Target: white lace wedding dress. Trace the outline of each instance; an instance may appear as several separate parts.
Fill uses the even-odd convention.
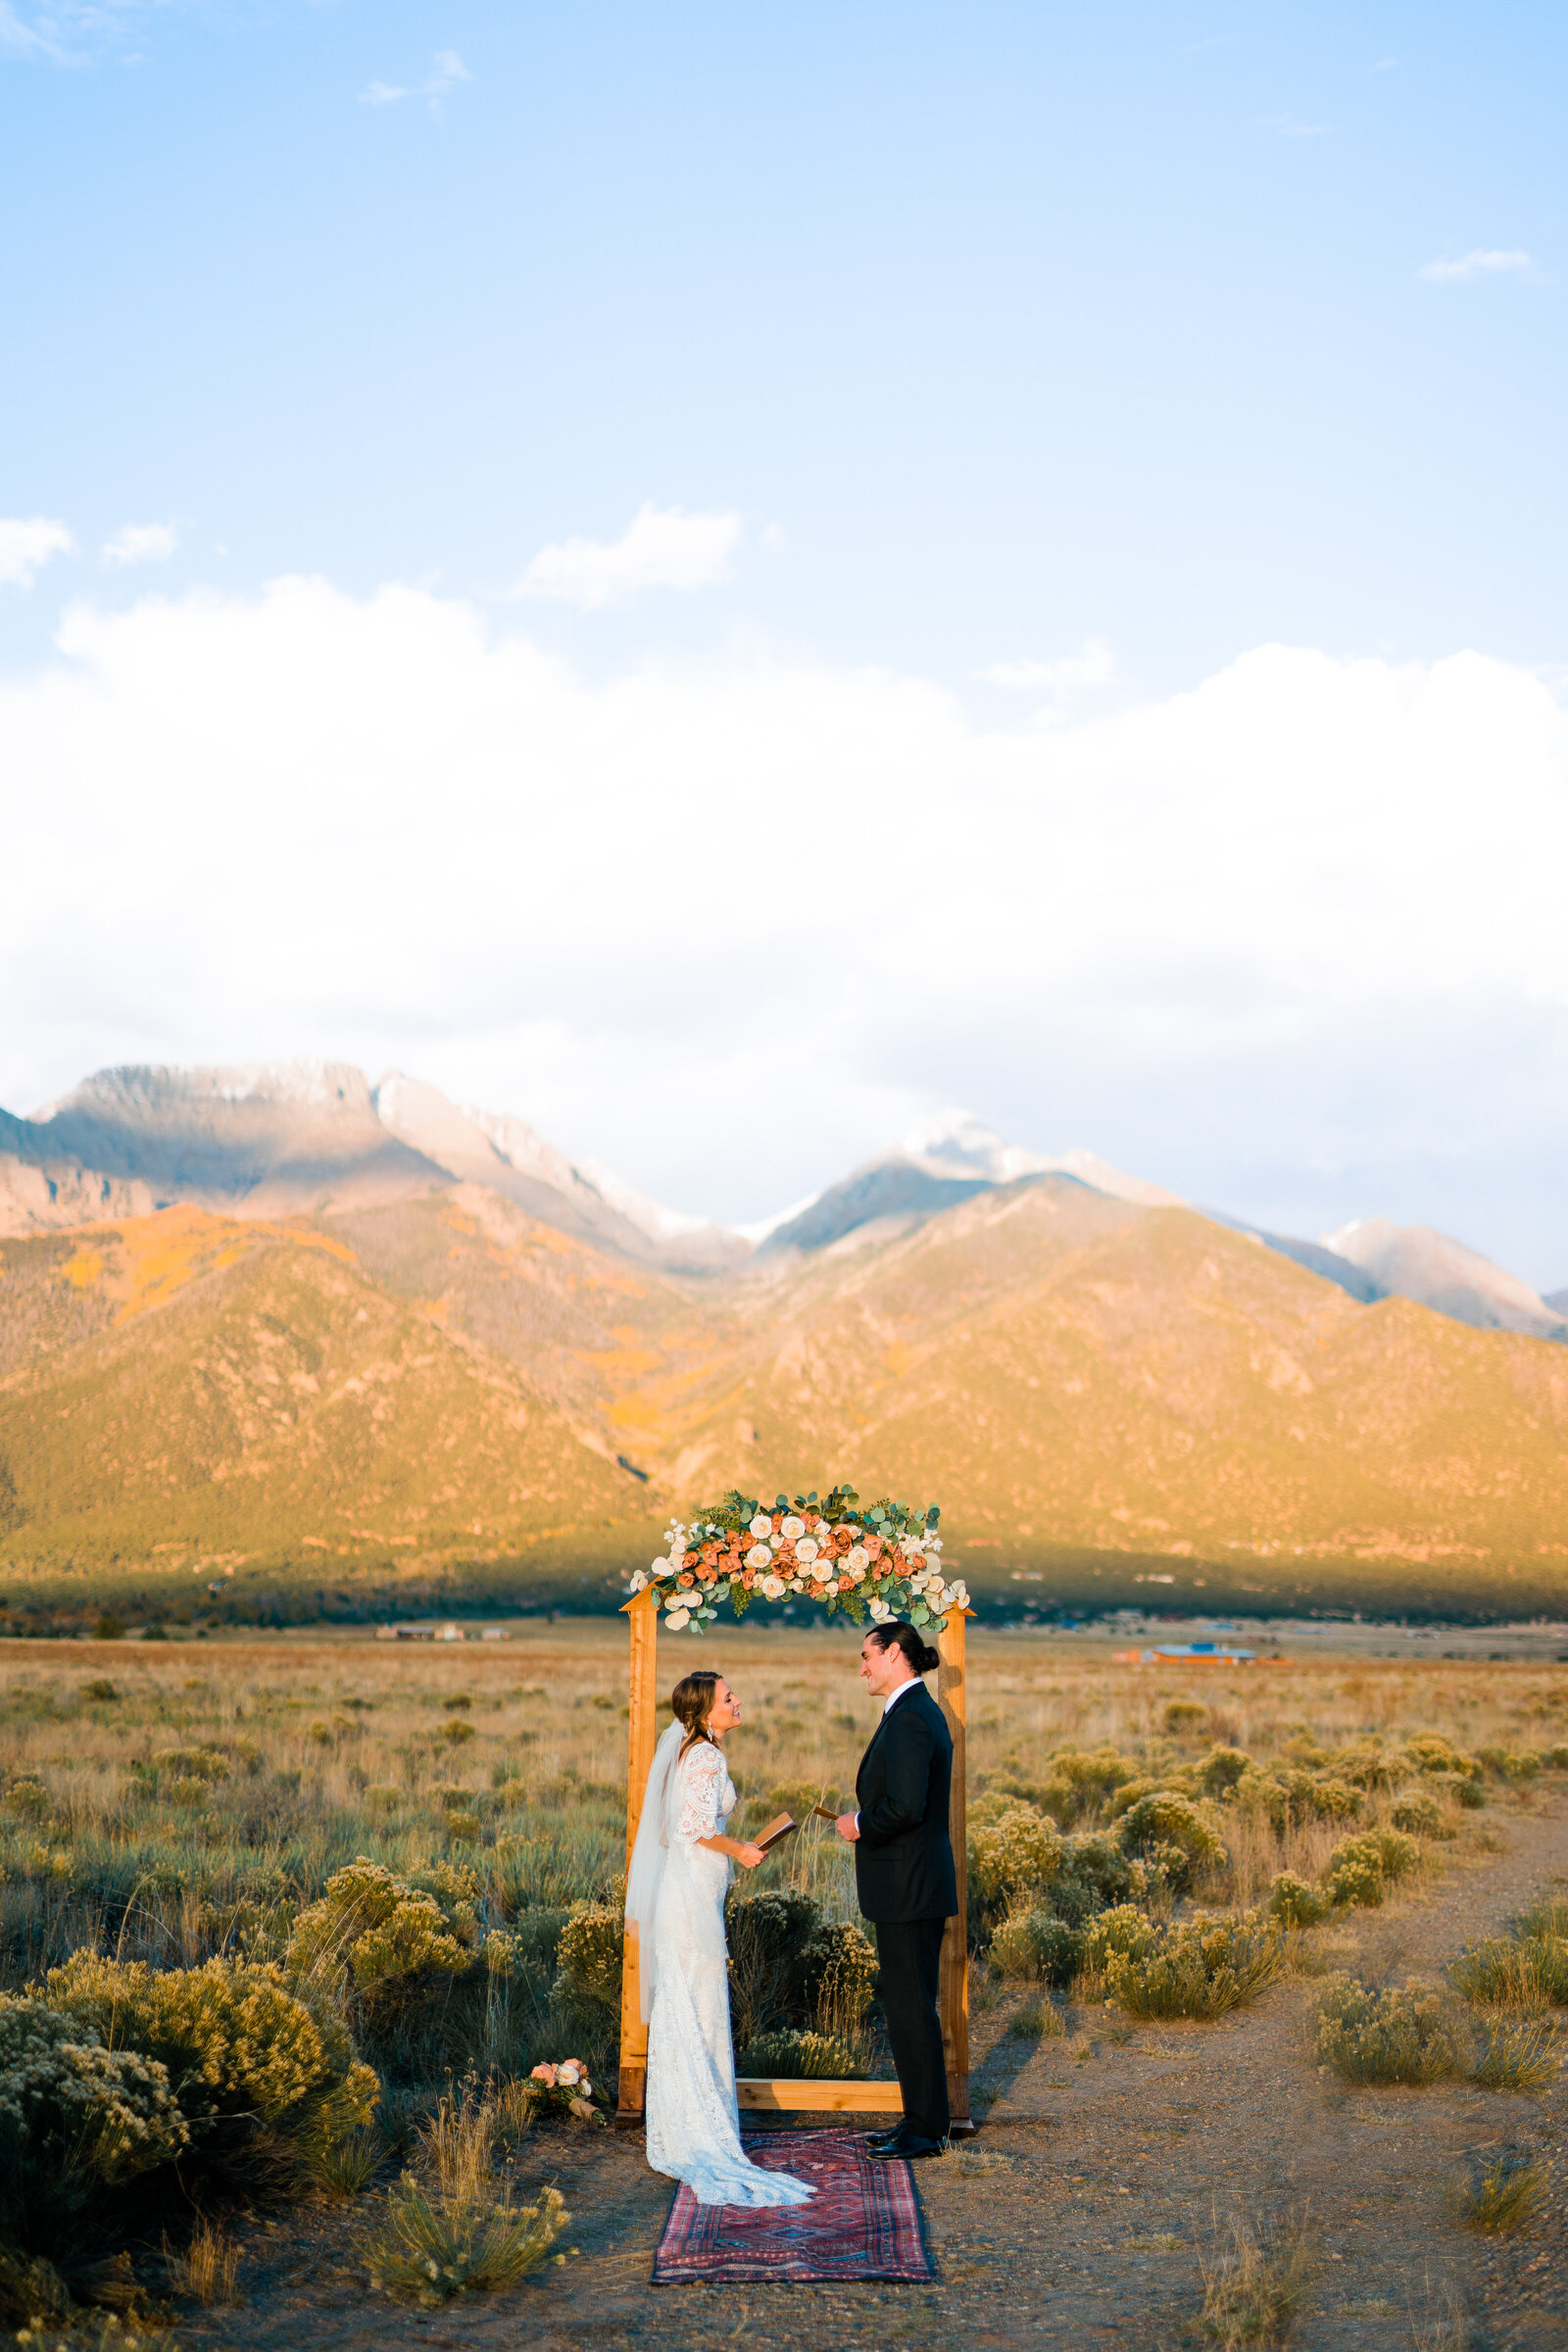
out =
[[[628,1920],[638,1931],[644,2004],[650,2028],[646,2097],[647,2160],[655,2170],[688,2183],[701,2204],[795,2205],[812,2196],[812,2188],[787,2174],[753,2166],[741,2145],[731,2039],[723,1906],[731,1876],[729,1857],[698,1842],[722,1832],[737,1798],[718,1746],[702,1740],[680,1758],[681,1726],[666,1731],[654,1760],[628,1884]]]

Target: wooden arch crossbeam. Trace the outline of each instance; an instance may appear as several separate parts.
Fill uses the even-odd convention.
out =
[[[939,1657],[937,1695],[954,1741],[950,1828],[957,1884],[958,1914],[947,1923],[941,1959],[940,2005],[954,2136],[972,2134],[968,2083],[968,1982],[966,1927],[965,1610],[955,1606],[941,1621],[937,1642]],[[659,1730],[658,1607],[655,1592],[645,1590],[626,1604],[630,1643],[626,1857],[628,1871]],[[866,2113],[903,2112],[898,2082],[739,2078],[736,2090],[742,2109]],[[622,1976],[617,2124],[630,2129],[641,2122],[645,2107],[648,2029],[641,2016],[637,1931],[627,1924]]]

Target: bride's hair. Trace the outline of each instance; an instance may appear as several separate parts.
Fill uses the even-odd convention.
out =
[[[714,1702],[718,1684],[722,1678],[715,1671],[698,1670],[682,1678],[671,1693],[670,1703],[673,1715],[685,1728],[686,1736],[681,1744],[677,1761],[682,1760],[693,1744],[704,1740],[712,1742],[707,1724]]]

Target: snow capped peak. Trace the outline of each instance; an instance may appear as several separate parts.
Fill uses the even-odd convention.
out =
[[[1147,1205],[1182,1205],[1180,1197],[1147,1180],[1126,1175],[1096,1154],[1079,1147],[1057,1154],[1043,1154],[1006,1142],[968,1110],[950,1107],[915,1127],[904,1139],[898,1152],[932,1175],[1005,1184],[1035,1174],[1067,1174],[1105,1194]]]
[[[355,1065],[321,1059],[293,1059],[251,1064],[203,1066],[123,1065],[96,1071],[69,1094],[32,1114],[33,1124],[46,1124],[66,1113],[128,1114],[140,1120],[216,1103],[244,1103],[364,1110],[369,1108],[370,1091],[365,1073]]]

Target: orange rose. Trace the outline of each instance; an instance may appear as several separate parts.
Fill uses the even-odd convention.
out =
[[[695,1585],[696,1579],[694,1572],[690,1570],[684,1570],[676,1580],[679,1587],[684,1588],[690,1588]]]
[[[748,1568],[741,1571],[740,1581],[744,1589],[750,1591],[754,1589],[757,1581],[757,1572]]]
[[[864,1537],[863,1544],[869,1558],[874,1560],[880,1557],[883,1547],[883,1538],[873,1533]]]

